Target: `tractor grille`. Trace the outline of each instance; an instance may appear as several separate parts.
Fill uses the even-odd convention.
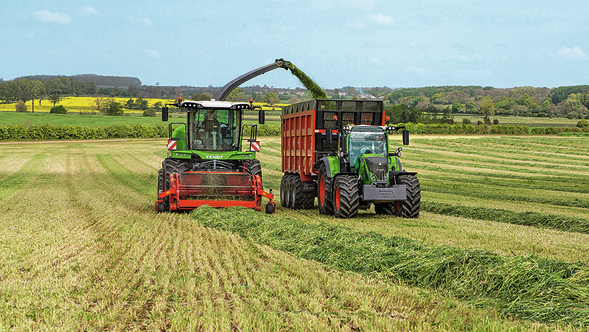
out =
[[[366,157],[365,159],[367,167],[369,172],[374,173],[377,177],[378,180],[383,180],[385,179],[385,175],[388,171],[388,159],[384,157]]]

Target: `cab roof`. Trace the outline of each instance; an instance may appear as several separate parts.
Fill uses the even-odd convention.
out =
[[[208,109],[212,108],[217,109],[250,109],[250,104],[245,102],[240,102],[218,101],[213,100],[207,101],[197,101],[187,100],[180,102],[178,107],[182,108],[195,109],[193,110],[200,109]]]

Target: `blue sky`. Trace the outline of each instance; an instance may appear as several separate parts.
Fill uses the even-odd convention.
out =
[[[221,86],[238,76],[280,58],[291,61],[324,88],[387,86],[393,88],[450,85],[477,85],[504,88],[520,86],[549,87],[589,84],[589,6],[586,1],[548,0],[447,1],[441,0],[258,0],[182,1],[124,0],[68,1],[48,0],[4,1],[0,1],[0,78],[8,80],[21,76],[42,74],[55,75],[93,74],[137,77],[146,85]],[[246,83],[291,88],[302,86],[293,76],[282,70],[275,70]]]

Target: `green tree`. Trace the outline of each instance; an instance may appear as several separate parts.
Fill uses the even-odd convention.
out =
[[[48,100],[53,103],[54,106],[62,100],[61,96],[59,94],[55,93],[49,95]]]
[[[49,113],[56,114],[67,114],[67,110],[63,105],[59,105],[51,108]]]
[[[123,109],[119,103],[113,100],[109,102],[107,108],[105,109],[105,113],[108,115],[123,115],[124,113]]]
[[[280,102],[280,101],[277,95],[273,92],[269,92],[264,96],[263,101],[263,102],[268,104],[268,105],[272,106]]]
[[[485,123],[489,123],[490,125],[490,121],[489,117],[494,115],[495,113],[495,109],[494,111],[495,106],[493,101],[490,99],[486,98],[481,104],[479,107],[479,111],[484,117],[484,119]]]
[[[16,112],[27,112],[27,107],[25,102],[21,100],[19,100],[15,105]]]
[[[246,101],[248,100],[245,94],[242,90],[242,89],[238,87],[231,91],[231,92],[227,98],[227,100],[232,101],[236,101],[234,102],[241,101]]]

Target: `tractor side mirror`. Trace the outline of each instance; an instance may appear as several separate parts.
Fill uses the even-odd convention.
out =
[[[330,145],[333,144],[333,132],[332,128],[328,128],[330,129],[326,129],[326,144]]]
[[[403,138],[403,145],[409,145],[409,131],[405,129],[404,129],[402,134]]]
[[[259,111],[259,124],[264,124],[265,122],[265,110],[261,109]]]
[[[167,122],[168,120],[168,108],[169,107],[165,106],[163,107],[162,108],[162,121]]]

